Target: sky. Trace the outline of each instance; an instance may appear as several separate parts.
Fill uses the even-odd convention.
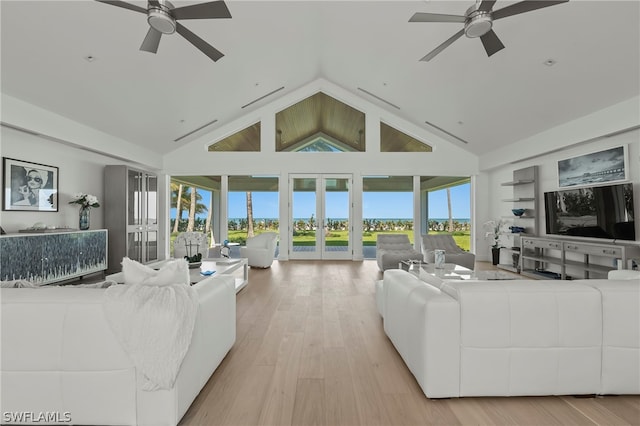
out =
[[[409,192],[390,193],[386,192],[364,192],[363,197],[363,218],[411,218],[413,214],[412,204],[413,194]],[[252,197],[254,218],[278,218],[279,209],[277,193],[253,192]],[[470,219],[470,183],[451,188],[453,219]],[[327,218],[348,218],[348,202],[347,193],[327,193]],[[298,218],[309,218],[313,212],[315,218],[315,194],[307,192],[297,192],[294,196],[294,206],[293,217]],[[446,189],[429,193],[429,217],[437,219],[448,218]],[[228,218],[246,218],[246,197],[245,192],[230,192]],[[210,196],[209,191],[198,191],[202,196],[201,202],[209,206]],[[175,208],[171,208],[171,217],[175,219]],[[187,217],[188,212],[184,211],[183,218]],[[206,213],[198,216],[206,219]]]

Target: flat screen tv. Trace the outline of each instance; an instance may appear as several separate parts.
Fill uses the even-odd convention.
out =
[[[631,183],[603,186],[595,186],[575,189],[545,192],[546,233],[569,236],[629,240],[635,240],[633,187]]]

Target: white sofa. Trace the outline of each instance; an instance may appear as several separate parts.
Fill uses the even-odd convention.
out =
[[[105,289],[58,287],[36,289],[6,288],[1,289],[1,344],[2,362],[0,376],[2,413],[58,413],[58,421],[39,421],[38,424],[66,423],[90,425],[176,425],[234,343],[236,334],[234,277],[222,275],[208,278],[194,285],[198,298],[198,310],[191,343],[181,366],[173,388],[153,391],[142,390],[142,378],[114,335],[103,312],[103,296]],[[64,422],[64,416],[70,416],[70,421]]]
[[[404,270],[386,271],[377,289],[383,293],[377,302],[385,323],[383,328],[428,398],[479,396],[553,395],[578,394],[640,394],[640,285],[634,280],[539,281],[531,280],[487,281],[434,281],[430,285]]]

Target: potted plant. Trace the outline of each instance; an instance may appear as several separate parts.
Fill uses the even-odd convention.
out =
[[[492,243],[491,247],[492,255],[492,264],[495,265],[499,264],[500,256],[500,250],[502,247],[500,242],[501,236],[504,232],[504,228],[505,224],[502,220],[494,221],[496,220],[490,220],[483,225],[485,231],[485,238],[489,239]]]

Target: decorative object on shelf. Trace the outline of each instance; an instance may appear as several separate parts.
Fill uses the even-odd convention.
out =
[[[495,265],[499,264],[501,244],[500,240],[503,233],[505,233],[505,224],[502,220],[494,221],[496,220],[491,220],[483,224],[483,228],[485,229],[485,238],[492,240],[492,244],[491,248],[492,252],[492,264]]]
[[[4,190],[3,203],[3,210],[32,211],[39,211],[58,212],[57,194],[58,190],[58,168],[51,166],[3,157],[3,186]]]
[[[221,255],[225,258],[230,258],[230,252],[229,241],[226,239],[222,242]]]
[[[195,262],[189,262],[189,266],[188,264],[189,269],[193,269],[198,268],[202,265],[202,261],[197,261]]]
[[[90,194],[80,193],[76,193],[73,197],[69,204],[78,204],[81,206],[79,212],[79,230],[88,230],[90,227],[90,208],[95,208],[100,206],[100,205],[96,196]]]
[[[444,268],[445,260],[445,250],[438,249],[434,251],[435,267],[435,268],[440,269]]]
[[[195,243],[185,240],[185,247],[187,254],[183,257],[189,264],[189,269],[194,269],[200,267],[202,264],[202,253],[198,252],[195,254],[193,254],[194,249],[198,250],[201,244],[197,242]]]
[[[522,208],[514,208],[513,210],[512,208],[512,212],[515,216],[519,217],[523,216],[526,211],[526,209]]]
[[[517,226],[510,226],[509,228],[511,231],[511,233],[523,233],[527,230],[523,227]]]
[[[512,252],[512,264],[513,268],[519,268],[519,264],[520,254],[519,252]]]
[[[627,170],[628,156],[625,144],[618,147],[558,161],[558,183],[559,187],[570,187],[594,184],[601,184],[606,182],[623,181],[627,178]]]

